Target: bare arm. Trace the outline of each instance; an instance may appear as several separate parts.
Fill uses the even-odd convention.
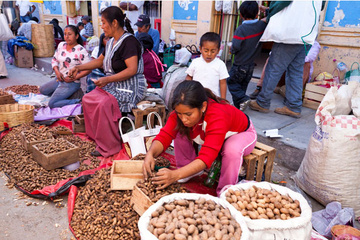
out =
[[[103,56],[102,53],[99,57],[87,63],[76,66],[69,70],[69,72],[68,76],[71,78],[77,78],[77,74],[81,71],[92,70],[97,68],[101,68],[103,65],[104,54]]]
[[[226,79],[223,79],[219,81],[220,87],[220,97],[224,99],[226,99],[227,87]]]
[[[187,75],[185,79],[186,80],[193,80],[193,77],[189,75]]]

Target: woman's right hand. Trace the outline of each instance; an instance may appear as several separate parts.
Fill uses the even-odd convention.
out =
[[[146,180],[151,174],[152,170],[154,170],[155,164],[155,160],[153,155],[149,152],[148,152],[145,157],[143,165],[143,174]]]
[[[63,82],[64,81],[64,77],[63,74],[58,71],[56,72],[55,73],[58,81]]]
[[[78,70],[79,71],[76,65],[74,68],[73,66],[73,68],[69,70],[68,75],[71,79],[75,79],[77,74],[78,74]]]

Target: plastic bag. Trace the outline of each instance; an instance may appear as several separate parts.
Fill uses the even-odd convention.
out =
[[[131,153],[127,152],[130,157],[135,156],[141,153],[146,154],[145,144],[144,141],[142,131],[146,130],[145,129],[145,126],[135,129],[135,126],[133,122],[130,118],[126,117],[122,117],[119,122],[119,128],[122,141],[130,147]],[[124,119],[127,119],[131,124],[133,130],[129,132],[124,134],[122,130],[122,123]]]
[[[175,63],[179,63],[181,65],[187,65],[192,55],[191,52],[188,51],[187,48],[184,47],[178,50],[176,50],[175,55]]]
[[[325,209],[318,211],[313,213],[311,221],[313,227],[317,232],[326,237],[331,237],[331,228],[336,225],[348,225],[352,226],[355,218],[354,212],[352,208],[346,208],[342,209],[341,203],[337,202],[332,202],[327,204]]]

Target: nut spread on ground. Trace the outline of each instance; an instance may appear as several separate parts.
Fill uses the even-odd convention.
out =
[[[23,85],[16,85],[10,86],[5,88],[5,91],[11,91],[17,94],[24,95],[28,95],[30,93],[40,94],[39,87],[37,86],[25,84]]]

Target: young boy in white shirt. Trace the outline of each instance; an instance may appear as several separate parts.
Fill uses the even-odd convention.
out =
[[[226,80],[229,76],[225,63],[223,61],[216,57],[220,50],[221,38],[217,33],[211,32],[206,32],[200,39],[200,49],[201,55],[199,58],[193,59],[189,67],[186,71],[187,75],[186,80],[195,80],[199,82],[206,88],[208,88],[213,91],[214,94],[221,98],[226,99],[227,86]]]

